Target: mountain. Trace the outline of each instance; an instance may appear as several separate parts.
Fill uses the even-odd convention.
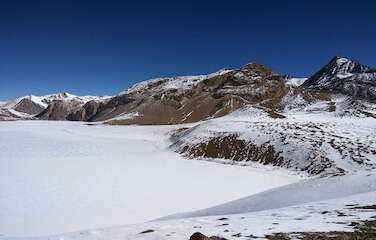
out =
[[[110,98],[108,97],[86,96],[76,96],[65,92],[63,93],[59,93],[42,96],[38,96],[32,95],[20,97],[13,100],[7,101],[0,103],[0,120],[34,119],[59,120],[67,120],[66,116],[70,114],[73,111],[83,106],[86,102],[91,101],[100,101]]]
[[[258,103],[272,106],[282,98],[285,93],[284,81],[282,77],[264,66],[255,63],[251,63],[238,70],[222,70],[212,74],[206,75],[193,76],[170,78],[160,78],[151,80],[137,84],[113,98],[99,108],[97,112],[89,121],[105,121],[111,124],[171,124],[195,122],[211,118],[223,116],[233,111],[246,104],[254,104]]]
[[[67,94],[60,98],[56,98],[49,102],[48,106],[41,112],[37,115],[35,117],[39,119],[50,120],[86,120],[81,117],[77,119],[73,117],[76,111],[83,109],[86,103],[91,102],[96,102],[100,103],[101,102],[106,101],[111,98],[106,96],[105,97],[89,96],[78,96]]]
[[[325,91],[333,93],[342,93],[350,96],[356,99],[361,99],[376,102],[376,69],[360,64],[359,62],[342,57],[335,57],[325,66],[303,83],[302,87],[306,89],[320,91]]]

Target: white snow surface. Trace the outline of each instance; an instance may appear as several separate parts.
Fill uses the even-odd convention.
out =
[[[48,235],[74,231],[143,222],[177,212],[182,212],[205,208],[298,181],[300,177],[288,175],[284,172],[270,171],[248,167],[231,166],[201,161],[186,160],[168,149],[168,133],[178,126],[107,126],[101,125],[89,126],[81,122],[37,121],[0,122],[0,235],[4,237],[26,237]]]
[[[370,192],[376,192],[376,171],[366,171],[368,172],[354,173],[343,176],[324,178],[308,179],[292,184],[267,191],[237,200],[206,209],[193,212],[172,215],[162,218],[163,220],[196,217],[222,215],[236,214],[266,210],[298,205],[306,203],[331,199],[347,197],[353,195]]]
[[[375,211],[365,209],[359,210],[353,208],[375,204],[376,192],[368,192],[366,193],[358,194],[347,197],[331,200],[308,203],[289,207],[255,212],[217,216],[150,222],[139,224],[107,228],[90,229],[81,231],[45,237],[29,238],[27,239],[44,240],[104,240],[108,239],[117,240],[177,240],[188,239],[194,233],[199,231],[209,236],[213,235],[223,237],[227,239],[248,239],[252,236],[263,239],[266,234],[271,234],[281,232],[285,233],[298,232],[349,231],[354,231],[350,225],[354,222],[369,220],[375,215]],[[0,237],[0,239],[17,240],[24,238],[14,238]],[[148,230],[153,230],[148,233],[141,233]]]
[[[308,78],[290,78],[286,80],[286,84],[292,86],[299,86],[303,84]]]
[[[144,116],[141,113],[137,112],[132,112],[128,113],[123,113],[115,117],[108,120],[106,121],[115,120],[121,120],[132,119],[134,118]]]

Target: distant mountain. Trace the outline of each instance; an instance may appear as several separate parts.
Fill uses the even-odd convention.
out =
[[[65,92],[63,93],[59,93],[42,96],[38,96],[32,95],[20,97],[13,100],[7,101],[0,103],[0,120],[34,119],[61,120],[67,120],[66,116],[73,111],[73,109],[79,108],[87,102],[90,101],[101,101],[110,97],[84,96],[76,96]],[[59,110],[58,106],[63,106]]]
[[[359,99],[363,99],[371,101],[376,101],[376,69],[360,64],[359,62],[342,57],[335,57],[325,66],[303,83],[302,87],[311,90],[327,91],[334,93],[341,93],[352,96],[354,98]]]

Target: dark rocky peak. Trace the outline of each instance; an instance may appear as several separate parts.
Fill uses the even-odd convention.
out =
[[[273,73],[273,71],[267,67],[261,64],[256,63],[252,62],[243,66],[240,71],[244,73],[250,73],[254,75],[262,75],[260,76],[272,75]]]
[[[356,61],[344,57],[336,56],[329,62],[327,66],[330,73],[332,74],[351,73],[366,73],[372,70],[370,67],[363,65]]]
[[[351,97],[368,100],[376,101],[376,70],[368,66],[360,64],[359,62],[343,57],[335,57],[330,62],[304,82],[302,86],[303,88],[334,93],[340,93],[352,96]]]
[[[302,86],[323,85],[328,84],[330,81],[338,79],[346,79],[351,77],[358,79],[356,76],[363,76],[360,74],[372,74],[376,73],[376,70],[368,66],[360,64],[358,61],[353,60],[343,57],[336,56],[327,64],[316,73],[309,78]]]

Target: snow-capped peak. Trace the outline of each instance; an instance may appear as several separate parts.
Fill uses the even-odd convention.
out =
[[[366,82],[376,79],[376,70],[371,68],[356,61],[348,58],[336,56],[326,65],[320,70],[308,79],[303,85],[309,88],[320,88],[327,87],[333,84],[338,85],[342,82],[346,81],[357,82]]]
[[[336,56],[332,59],[338,64],[341,64],[349,62],[350,62],[353,61],[348,58],[340,56]]]
[[[25,107],[19,105],[29,104],[26,108],[30,108],[30,103],[38,108],[43,109],[47,108],[50,103],[54,101],[73,101],[78,102],[83,104],[89,101],[95,100],[96,101],[101,101],[110,98],[112,96],[78,96],[71,94],[67,92],[62,92],[60,93],[51,94],[42,96],[30,95],[22,96],[8,101],[0,102],[0,108],[5,109],[16,111],[20,111],[18,108],[24,109]],[[20,112],[26,111],[26,109],[22,111]]]
[[[356,73],[360,73],[371,70],[371,68],[367,66],[363,65],[356,61],[348,58],[336,56],[336,57],[332,59],[328,65],[331,74],[343,74]]]

